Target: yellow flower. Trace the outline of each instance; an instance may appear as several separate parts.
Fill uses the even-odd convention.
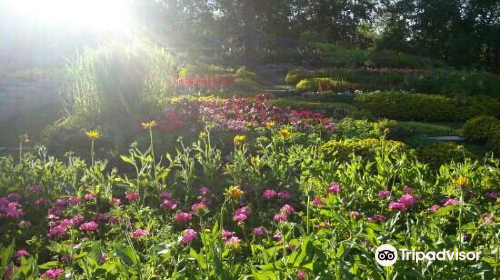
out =
[[[239,200],[244,194],[244,193],[240,188],[239,186],[231,186],[225,190],[225,196],[233,200]]]
[[[208,134],[206,133],[208,132],[202,131],[199,133],[199,138],[201,139],[206,138]]]
[[[157,122],[154,120],[153,120],[149,122],[143,122],[141,123],[144,129],[152,129],[152,128],[157,126]]]
[[[268,121],[266,124],[267,127],[274,127],[276,124],[276,122],[274,121]]]
[[[19,136],[21,142],[28,143],[29,143],[29,136],[28,134],[24,134]]]
[[[463,187],[469,184],[469,180],[466,178],[462,176],[458,176],[460,177],[454,182],[457,184],[462,187]]]
[[[281,129],[278,133],[280,135],[285,138],[287,138],[291,136],[292,132],[289,130],[285,128]]]
[[[252,156],[250,160],[251,160],[251,163],[256,164],[258,164],[260,162],[260,158],[257,154],[257,156]]]
[[[99,139],[100,137],[101,136],[99,131],[95,130],[91,130],[86,132],[87,137],[94,140],[95,139]]]
[[[239,144],[243,142],[244,140],[245,142],[246,136],[244,135],[237,135],[236,137],[235,135],[234,142],[235,144]]]

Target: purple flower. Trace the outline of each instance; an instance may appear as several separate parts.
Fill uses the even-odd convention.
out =
[[[49,233],[46,235],[50,238],[59,237],[65,236],[67,233],[66,227],[64,227],[60,225],[55,225],[57,226],[52,227],[49,229]]]
[[[445,206],[454,205],[458,203],[459,202],[455,199],[450,199],[446,200],[443,206]]]
[[[54,205],[58,207],[62,207],[66,206],[67,203],[66,200],[62,199],[56,199],[54,203]]]
[[[261,227],[258,227],[253,229],[253,234],[258,237],[260,237],[264,236],[266,232],[265,228]]]
[[[208,194],[209,192],[210,194],[210,189],[207,187],[204,186],[200,188],[200,195],[204,196]]]
[[[172,199],[172,195],[168,192],[162,192],[160,195],[160,197],[166,200],[170,200]]]
[[[232,232],[226,230],[223,230],[221,234],[222,238],[222,239],[227,240],[227,239],[232,237],[232,236],[236,233]]]
[[[248,217],[246,216],[248,215],[242,214],[237,214],[233,216],[233,221],[238,222],[242,222],[246,221]]]
[[[73,221],[78,224],[82,222],[83,222],[84,218],[82,215],[78,214],[74,216]]]
[[[192,229],[186,229],[183,234],[180,240],[180,243],[185,244],[185,245],[190,243],[196,239],[198,235],[197,232]]]
[[[290,205],[289,204],[285,204],[281,209],[282,212],[286,214],[293,214],[295,213],[295,209]]]
[[[279,214],[275,214],[273,218],[273,221],[278,223],[283,222],[287,222],[288,218],[288,216],[287,215],[282,213],[277,213]]]
[[[376,214],[375,214],[372,216],[367,218],[366,220],[367,222],[382,223],[386,221],[387,219],[384,215]]]
[[[85,200],[93,200],[96,196],[97,195],[92,193],[88,193],[84,195]]]
[[[350,213],[349,211],[349,215],[351,218],[355,218],[356,219],[360,217],[361,215],[361,213],[357,211],[351,211]]]
[[[406,195],[407,194],[411,195],[413,192],[413,191],[410,187],[406,186],[404,186],[403,191]]]
[[[279,191],[277,195],[278,197],[278,198],[286,200],[286,199],[290,199],[291,197],[291,193],[287,191],[280,191],[280,193]]]
[[[50,269],[44,272],[40,277],[42,279],[58,279],[61,274],[64,273],[64,269],[60,268],[56,268],[58,269]]]
[[[304,271],[300,270],[297,272],[297,279],[302,280],[306,279],[306,275]]]
[[[92,221],[84,223],[78,228],[82,231],[91,232],[95,231],[98,227],[98,224],[96,222]]]
[[[29,256],[29,252],[28,251],[24,249],[21,249],[17,251],[16,252],[14,255],[14,258],[19,258]]]
[[[267,199],[271,199],[277,196],[277,192],[274,190],[270,189],[263,191],[263,197]]]
[[[334,184],[333,182],[327,190],[327,193],[332,194],[339,194],[341,190],[341,188],[339,184],[340,183],[334,182]]]
[[[22,199],[22,196],[20,194],[16,193],[11,193],[7,196],[8,200],[9,200],[13,202],[18,201]]]
[[[382,190],[378,192],[378,197],[382,199],[385,199],[391,195],[391,192],[387,190]]]
[[[252,213],[252,211],[250,207],[246,206],[245,207],[241,207],[239,208],[235,211],[235,215],[238,215],[243,214],[247,216],[250,216]]]
[[[240,238],[236,236],[233,236],[231,237],[227,240],[225,241],[225,245],[232,246],[236,246],[240,244],[241,243],[241,239]]]
[[[132,201],[140,199],[139,198],[139,193],[137,192],[129,192],[131,193],[127,193],[125,197],[128,201]]]
[[[176,215],[175,221],[178,223],[182,223],[189,222],[192,218],[192,214],[183,212],[178,212]]]
[[[178,206],[178,204],[176,202],[166,199],[160,204],[161,209],[162,208],[164,208],[172,210],[176,210]]]
[[[39,185],[33,185],[29,187],[29,191],[33,193],[37,193],[40,192],[41,188]]]
[[[399,203],[403,203],[406,207],[409,207],[414,205],[418,202],[417,201],[411,194],[404,194],[398,201]]]
[[[432,206],[428,209],[433,212],[434,212],[438,211],[441,207],[438,205],[436,204]]]
[[[494,193],[492,192],[488,192],[484,194],[484,197],[489,199],[496,200],[497,200],[498,196]]]
[[[407,208],[405,204],[400,202],[390,202],[388,208],[391,210],[395,210],[403,212],[407,210]]]
[[[80,204],[80,198],[76,196],[73,196],[69,198],[68,201],[69,205],[73,206],[78,204],[79,202]]]
[[[326,205],[325,202],[324,202],[322,197],[315,197],[312,202],[313,206],[317,207]]]
[[[139,229],[135,230],[135,231],[131,233],[131,237],[136,238],[140,238],[144,236],[149,236],[150,234],[151,233],[147,230],[142,229]]]

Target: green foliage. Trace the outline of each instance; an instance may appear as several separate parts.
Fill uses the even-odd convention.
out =
[[[435,123],[413,122],[402,122],[401,124],[410,130],[411,130],[416,134],[421,134],[429,136],[441,136],[458,135],[457,126],[461,126],[462,123]]]
[[[301,81],[302,80],[310,77],[310,74],[304,70],[302,69],[294,69],[290,71],[289,71],[286,76],[285,79],[286,83],[293,85],[295,85]]]
[[[286,99],[274,99],[270,101],[271,104],[276,106],[294,109],[304,109],[318,111],[326,115],[331,116],[335,118],[341,118],[345,117],[354,111],[356,111],[354,107],[348,104],[344,103],[329,103],[315,102],[301,101]]]
[[[407,150],[406,145],[401,142],[389,140],[384,140],[371,138],[358,140],[356,139],[348,139],[341,141],[332,140],[322,145],[320,151],[328,158],[334,158],[343,161],[348,161],[352,153],[363,158],[368,159],[373,158],[378,151],[387,152],[399,152]]]
[[[375,138],[377,139],[384,136],[392,140],[403,140],[410,132],[408,131],[402,126],[397,122],[392,120],[383,120],[375,122],[371,122],[367,120],[358,120],[350,118],[345,118],[336,123],[337,133],[341,139],[350,139],[348,138],[358,139]]]
[[[345,81],[328,78],[307,78],[302,80],[296,85],[295,90],[298,92],[306,92],[310,91],[315,92],[320,91],[320,85],[322,90],[326,91],[327,90],[331,90],[335,92],[349,90],[347,89],[351,89],[355,86]]]
[[[497,130],[497,127],[500,126],[500,121],[494,117],[490,116],[479,116],[467,121],[462,128],[462,132],[464,136],[468,139],[472,141],[485,142],[493,132],[495,130]]]
[[[370,66],[377,68],[409,68],[413,69],[436,68],[442,68],[446,67],[446,64],[439,60],[408,54],[400,53],[389,51],[376,51],[371,54],[370,58],[371,64]]]
[[[418,94],[413,94],[401,92],[386,92],[382,93],[372,93],[360,95],[356,98],[355,106],[361,109],[369,111],[375,116],[398,120],[415,121],[463,121],[482,114],[496,115],[500,110],[500,102],[490,98],[480,97],[476,97],[467,99],[465,104],[459,103],[453,99],[438,95]]]
[[[489,135],[488,140],[488,147],[495,155],[497,158],[500,154],[500,126],[497,125],[497,126],[490,131],[491,134]]]
[[[429,145],[423,146],[417,149],[417,155],[419,159],[423,162],[427,163],[433,169],[439,169],[442,165],[447,164],[451,162],[461,163],[468,159],[473,159],[475,158],[474,154],[467,150],[464,146],[448,142],[436,142]]]
[[[261,86],[257,76],[255,73],[248,70],[244,67],[240,67],[236,72],[234,76],[234,81],[236,85],[237,86],[244,90],[250,91],[251,90],[256,90],[260,88]]]

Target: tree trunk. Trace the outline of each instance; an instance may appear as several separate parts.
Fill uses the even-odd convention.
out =
[[[256,62],[255,47],[256,29],[256,25],[254,0],[242,0],[242,10],[244,25],[244,49],[245,53],[244,54],[245,58],[244,59],[246,68],[251,70],[255,68]]]

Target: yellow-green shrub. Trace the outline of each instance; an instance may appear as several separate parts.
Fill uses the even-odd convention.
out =
[[[467,158],[474,158],[474,154],[467,150],[464,146],[453,143],[447,142],[435,142],[435,143],[425,146],[418,148],[417,152],[417,156],[420,161],[429,164],[431,169],[438,169],[442,165],[448,163],[452,161],[457,162],[463,162]]]
[[[497,125],[490,131],[490,135],[488,139],[488,147],[496,156],[497,158],[500,154],[500,126],[498,125]]]
[[[320,151],[325,154],[326,158],[336,158],[342,161],[349,160],[350,155],[354,153],[354,154],[362,157],[367,159],[374,157],[377,150],[385,149],[388,151],[400,151],[407,150],[407,146],[403,143],[398,141],[385,140],[372,138],[359,140],[355,139],[347,139],[343,141],[339,141],[333,140],[328,142],[321,146]]]
[[[472,141],[478,141],[483,142],[487,140],[492,133],[492,130],[496,127],[500,125],[500,121],[494,117],[490,116],[480,116],[467,121],[462,128],[462,132],[463,136]]]
[[[302,80],[297,84],[295,88],[297,92],[303,92],[312,91],[314,92],[319,91],[319,85],[320,83],[323,89],[324,90],[343,91],[351,89],[353,84],[351,84],[345,81],[337,80],[330,78],[307,78]]]
[[[293,85],[295,85],[304,79],[312,76],[305,71],[306,70],[300,69],[294,69],[290,71],[289,71],[286,76],[285,79],[286,83]]]

